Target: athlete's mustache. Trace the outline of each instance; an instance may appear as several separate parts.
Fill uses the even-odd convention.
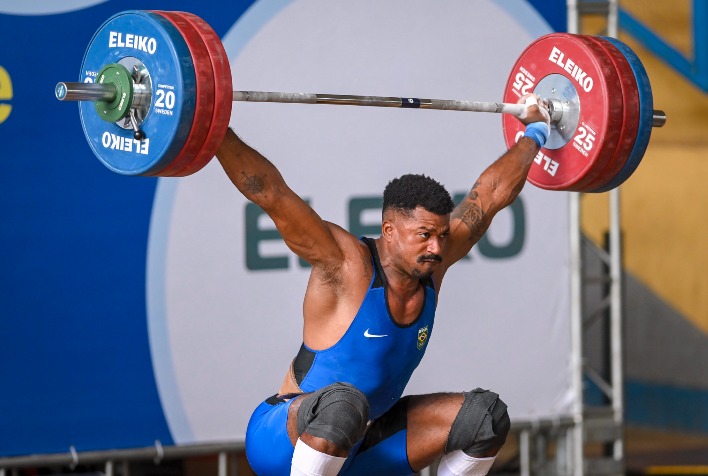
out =
[[[431,255],[427,255],[421,256],[417,258],[417,262],[420,263],[426,261],[432,261],[441,262],[443,258],[439,255],[433,254],[429,254]]]

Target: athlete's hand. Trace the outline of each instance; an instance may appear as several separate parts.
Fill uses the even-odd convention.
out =
[[[550,114],[548,109],[548,105],[546,101],[533,94],[528,94],[523,96],[519,99],[518,103],[526,106],[523,112],[517,117],[521,122],[527,126],[524,136],[532,138],[540,147],[543,147],[550,134]]]
[[[527,125],[536,122],[545,122],[550,128],[550,114],[548,108],[548,104],[546,100],[539,97],[534,94],[526,94],[520,98],[517,102],[518,103],[526,106],[525,110],[517,117],[524,125]]]

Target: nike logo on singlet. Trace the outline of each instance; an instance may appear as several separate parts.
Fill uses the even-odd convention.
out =
[[[371,334],[369,333],[369,329],[366,329],[364,333],[364,336],[368,338],[375,338],[386,337],[389,335],[379,335]]]

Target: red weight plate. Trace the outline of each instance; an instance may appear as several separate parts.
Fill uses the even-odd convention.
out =
[[[622,102],[610,98],[621,98],[622,93],[617,71],[608,54],[598,46],[587,44],[575,35],[562,33],[553,33],[540,38],[526,48],[514,65],[504,93],[504,102],[516,102],[521,95],[535,91],[535,86],[545,78],[563,77],[574,87],[579,105],[578,120],[573,133],[565,144],[553,150],[544,148],[540,151],[531,167],[528,180],[538,187],[551,190],[586,191],[590,183],[596,181],[614,154],[619,138],[622,121]],[[507,146],[511,147],[523,133],[525,127],[512,115],[503,115],[504,134]]]
[[[203,147],[209,131],[215,94],[214,75],[206,46],[197,30],[189,23],[173,12],[165,11],[154,11],[150,13],[159,15],[170,21],[182,35],[189,48],[194,66],[196,82],[195,114],[188,138],[184,146],[175,159],[163,169],[153,175],[168,177],[173,176],[180,176],[181,171],[188,167]]]
[[[584,40],[596,42],[609,54],[619,74],[623,97],[623,122],[618,145],[613,158],[603,171],[600,180],[590,186],[593,191],[603,187],[612,181],[623,168],[630,156],[637,139],[639,124],[639,92],[637,83],[630,64],[622,52],[610,42],[600,37],[590,36],[584,36]]]
[[[209,54],[215,79],[215,98],[210,128],[202,148],[194,159],[184,169],[179,172],[180,176],[190,175],[200,170],[213,158],[225,135],[230,121],[233,98],[233,88],[231,71],[226,52],[220,39],[211,27],[203,20],[195,15],[185,12],[175,12],[194,27],[200,34]]]

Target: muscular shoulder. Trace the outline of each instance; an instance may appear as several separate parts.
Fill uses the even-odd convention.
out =
[[[344,258],[332,266],[319,266],[313,267],[304,300],[303,313],[305,322],[304,331],[304,338],[307,345],[315,349],[328,348],[340,339],[353,320],[366,294],[373,272],[370,253],[366,245],[355,237],[336,225],[328,224],[340,247]]]

